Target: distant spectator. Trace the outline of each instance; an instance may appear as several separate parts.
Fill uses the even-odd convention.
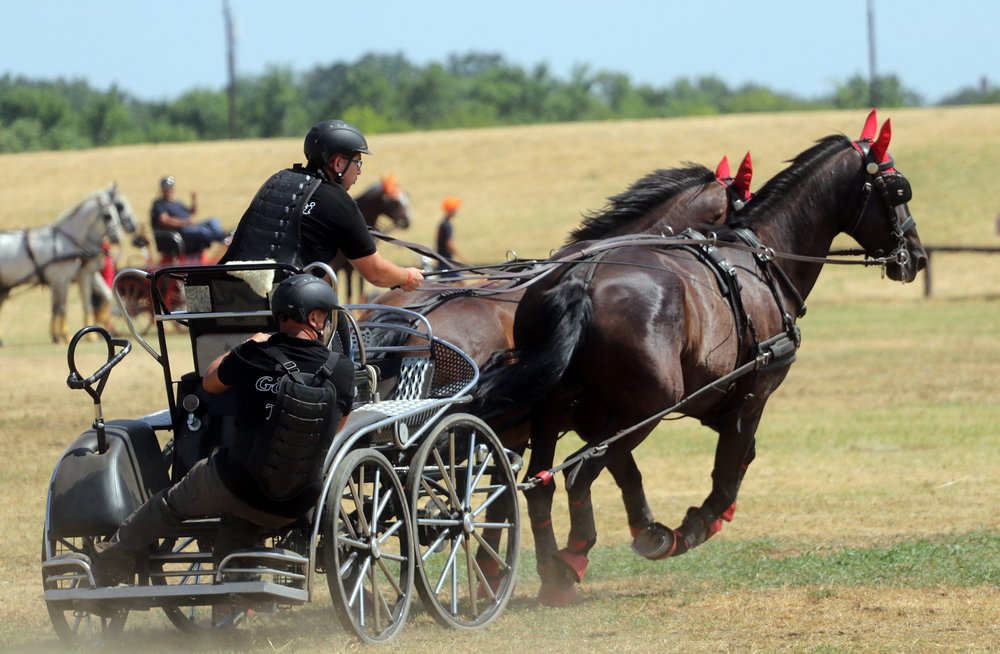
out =
[[[160,181],[161,195],[153,203],[151,210],[152,226],[154,230],[174,230],[179,232],[183,241],[186,255],[195,255],[208,248],[213,242],[226,243],[230,234],[223,229],[217,218],[211,218],[197,223],[194,217],[197,212],[197,194],[192,190],[190,205],[184,205],[181,201],[174,200],[175,180],[174,176],[165,176]]]
[[[444,215],[438,227],[436,239],[436,251],[451,262],[462,263],[466,261],[454,243],[454,231],[452,222],[461,206],[461,202],[457,197],[449,196],[442,201],[442,208]],[[437,270],[442,271],[449,271],[452,267],[444,262],[439,262]],[[454,272],[448,272],[440,277],[454,277],[459,276]]]

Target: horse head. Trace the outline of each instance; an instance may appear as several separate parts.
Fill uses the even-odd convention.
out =
[[[861,138],[853,143],[855,150],[863,156],[865,177],[861,205],[856,218],[844,231],[855,239],[865,250],[866,256],[877,258],[888,258],[886,273],[893,281],[912,282],[917,273],[927,265],[927,254],[918,236],[914,220],[907,205],[913,195],[910,183],[895,167],[888,150],[891,134],[891,122],[887,119],[873,141],[875,110],[870,114]]]
[[[410,218],[409,199],[407,193],[399,186],[397,178],[393,175],[385,175],[381,177],[382,199],[382,214],[387,216],[392,220],[394,228],[405,229],[410,226]]]
[[[117,188],[117,183],[113,182],[105,191],[109,201],[113,206],[118,215],[121,226],[128,234],[135,234],[139,228],[139,224],[128,200]]]
[[[108,188],[97,192],[93,196],[96,200],[96,211],[100,218],[92,223],[88,235],[89,241],[100,243],[105,237],[113,244],[121,243],[122,231],[122,219],[115,198],[115,192],[114,185]]]

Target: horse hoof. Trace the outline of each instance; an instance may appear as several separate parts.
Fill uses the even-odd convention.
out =
[[[635,553],[650,560],[658,560],[666,558],[674,554],[676,547],[676,536],[672,530],[658,522],[654,522],[641,531],[633,540],[632,548]]]
[[[575,582],[581,582],[585,574],[589,561],[588,557],[583,554],[571,552],[565,549],[557,551],[555,558],[558,567],[562,568],[562,575]]]
[[[563,607],[569,605],[576,598],[576,587],[572,585],[564,588],[556,585],[543,583],[538,592],[537,601],[544,606],[555,607]]]

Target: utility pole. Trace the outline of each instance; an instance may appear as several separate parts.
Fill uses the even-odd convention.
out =
[[[228,0],[223,0],[223,9],[227,48],[227,62],[228,84],[227,88],[228,102],[228,126],[229,138],[233,139],[237,138],[236,105],[235,47],[235,32],[234,23]]]
[[[880,101],[879,84],[876,67],[876,48],[874,18],[874,0],[867,0],[868,45],[869,53],[870,85],[870,106],[877,107]]]

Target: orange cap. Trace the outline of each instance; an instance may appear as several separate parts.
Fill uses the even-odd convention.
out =
[[[445,211],[454,211],[458,209],[461,205],[461,201],[457,197],[449,196],[442,201],[442,209]]]

